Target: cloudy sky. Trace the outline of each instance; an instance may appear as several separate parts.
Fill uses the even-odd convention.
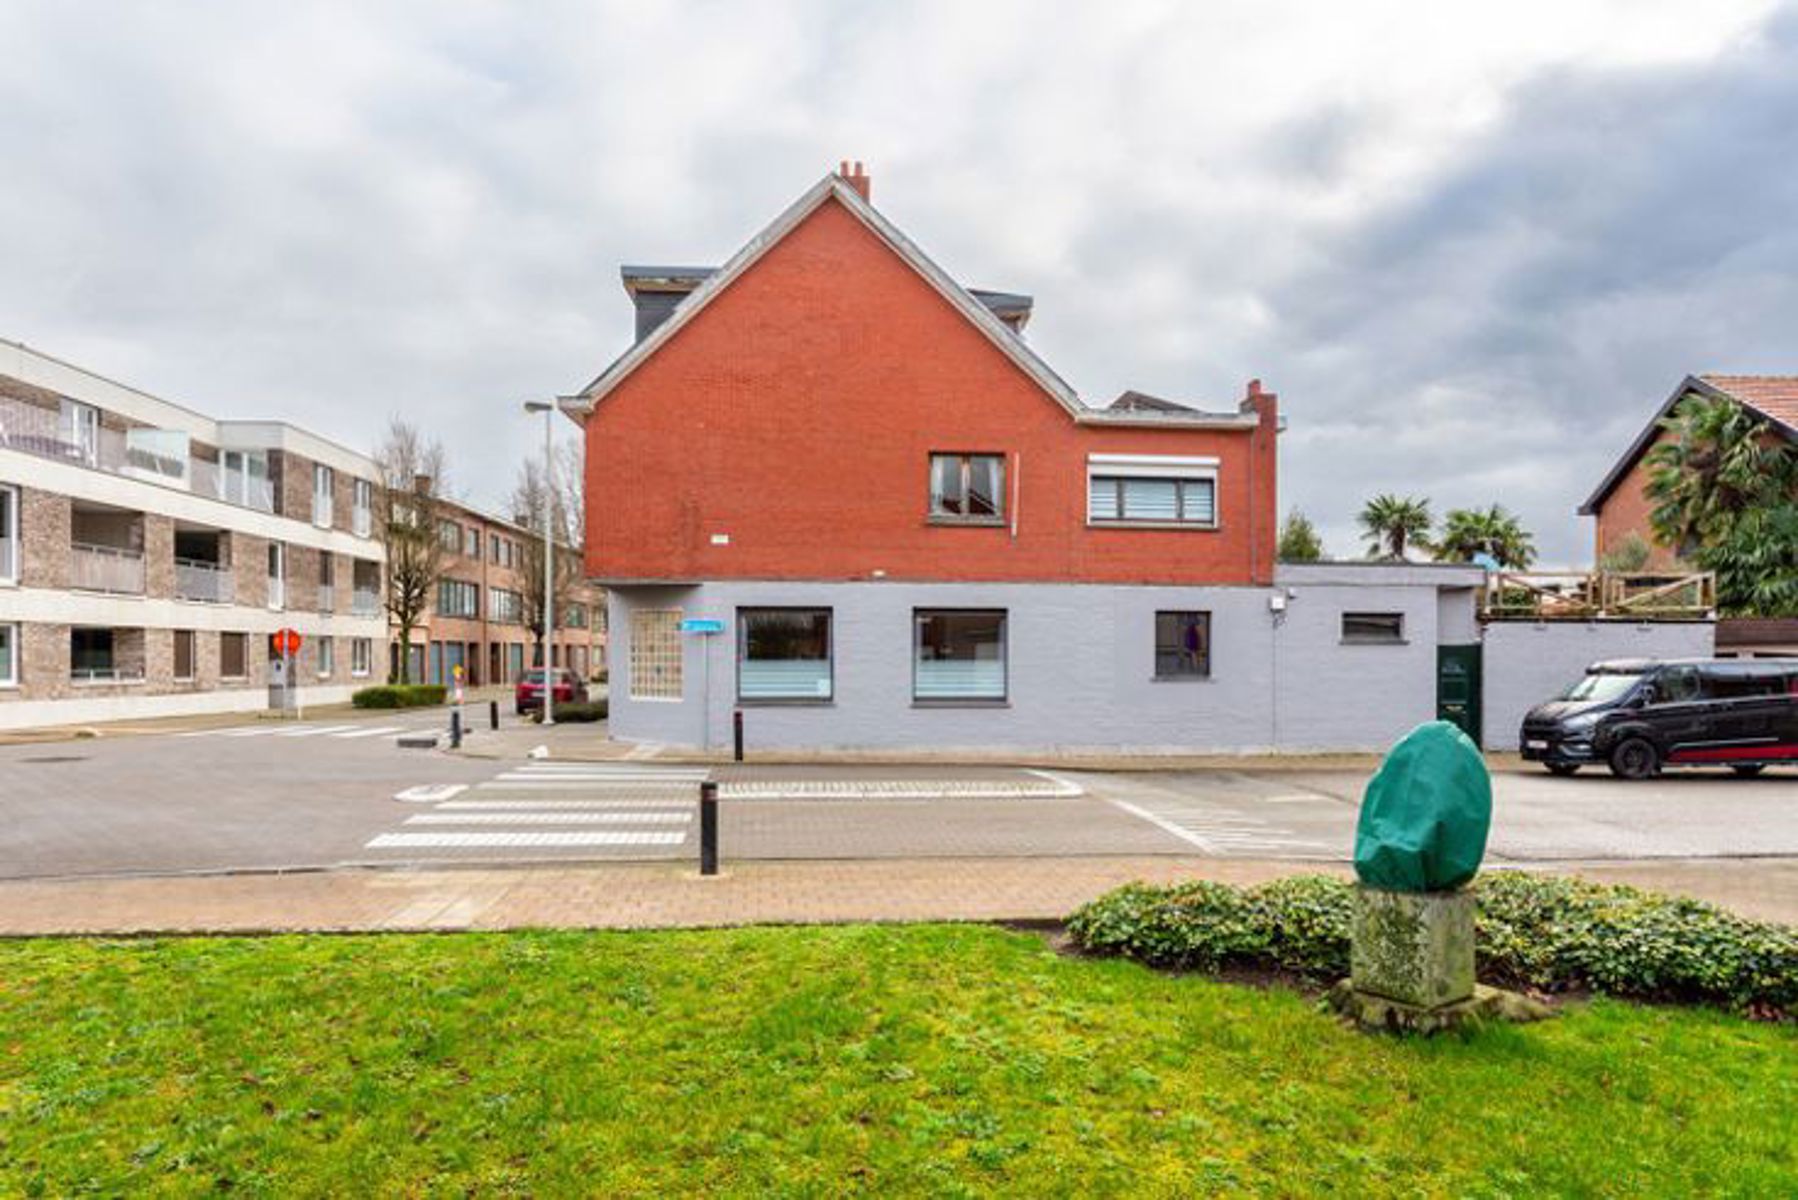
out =
[[[1031,342],[1092,402],[1130,387],[1218,407],[1233,403],[1251,376],[1281,393],[1291,422],[1283,453],[1283,504],[1310,512],[1336,554],[1357,550],[1352,513],[1375,490],[1412,491],[1443,508],[1500,501],[1523,513],[1550,562],[1581,562],[1590,534],[1572,510],[1655,405],[1686,371],[1798,372],[1798,10],[1764,2],[1416,4],[959,3],[289,4],[0,0],[0,334],[217,415],[288,418],[352,445],[371,447],[390,412],[442,429],[460,494],[496,507],[539,436],[517,401],[579,387],[628,344],[631,313],[616,272],[622,261],[719,262],[843,156],[869,162],[877,205],[964,282],[1036,295]]]

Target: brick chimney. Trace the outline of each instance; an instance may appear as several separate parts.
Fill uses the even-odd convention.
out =
[[[871,203],[871,180],[865,170],[863,162],[857,161],[842,160],[839,167],[838,175],[851,187],[856,190],[863,200]]]

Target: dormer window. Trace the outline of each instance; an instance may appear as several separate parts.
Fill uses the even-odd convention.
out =
[[[947,523],[983,524],[1001,524],[1004,518],[1005,460],[1001,454],[934,453],[930,458],[929,516],[932,521]]]

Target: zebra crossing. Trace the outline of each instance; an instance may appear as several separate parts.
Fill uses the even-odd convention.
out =
[[[184,739],[207,739],[212,738],[237,740],[258,738],[283,739],[327,738],[334,740],[361,740],[396,736],[413,732],[440,731],[445,724],[441,719],[433,719],[429,724],[371,724],[365,721],[352,724],[293,724],[272,720],[249,725],[202,729],[176,733],[173,737]]]
[[[625,852],[620,857],[673,856],[683,853],[694,834],[699,786],[709,773],[703,768],[650,766],[636,763],[585,764],[534,762],[507,768],[494,778],[468,787],[457,785],[411,788],[395,797],[421,806],[394,829],[376,835],[364,847],[368,852],[401,853],[500,850],[573,850]]]
[[[1262,797],[1247,803],[1226,804],[1141,785],[1127,790],[1119,787],[1103,797],[1113,806],[1154,826],[1204,853],[1225,856],[1336,860],[1343,854],[1340,838],[1319,830],[1297,828],[1316,822],[1275,820],[1254,810],[1264,803],[1315,803],[1320,797],[1295,795]]]

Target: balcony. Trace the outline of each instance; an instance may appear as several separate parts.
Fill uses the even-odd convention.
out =
[[[71,589],[125,595],[143,595],[145,590],[144,556],[141,551],[84,543],[71,543]]]
[[[145,481],[270,513],[274,512],[274,490],[268,479],[238,467],[225,471],[216,463],[196,459],[191,455],[185,433],[143,427],[127,431],[94,426],[79,434],[67,426],[59,411],[0,396],[0,449],[15,451]]]
[[[379,592],[375,590],[358,588],[352,593],[351,614],[358,617],[377,617],[381,614],[383,606]]]
[[[178,599],[217,604],[232,604],[235,598],[234,576],[228,568],[212,563],[177,557],[175,561],[175,593]]]

